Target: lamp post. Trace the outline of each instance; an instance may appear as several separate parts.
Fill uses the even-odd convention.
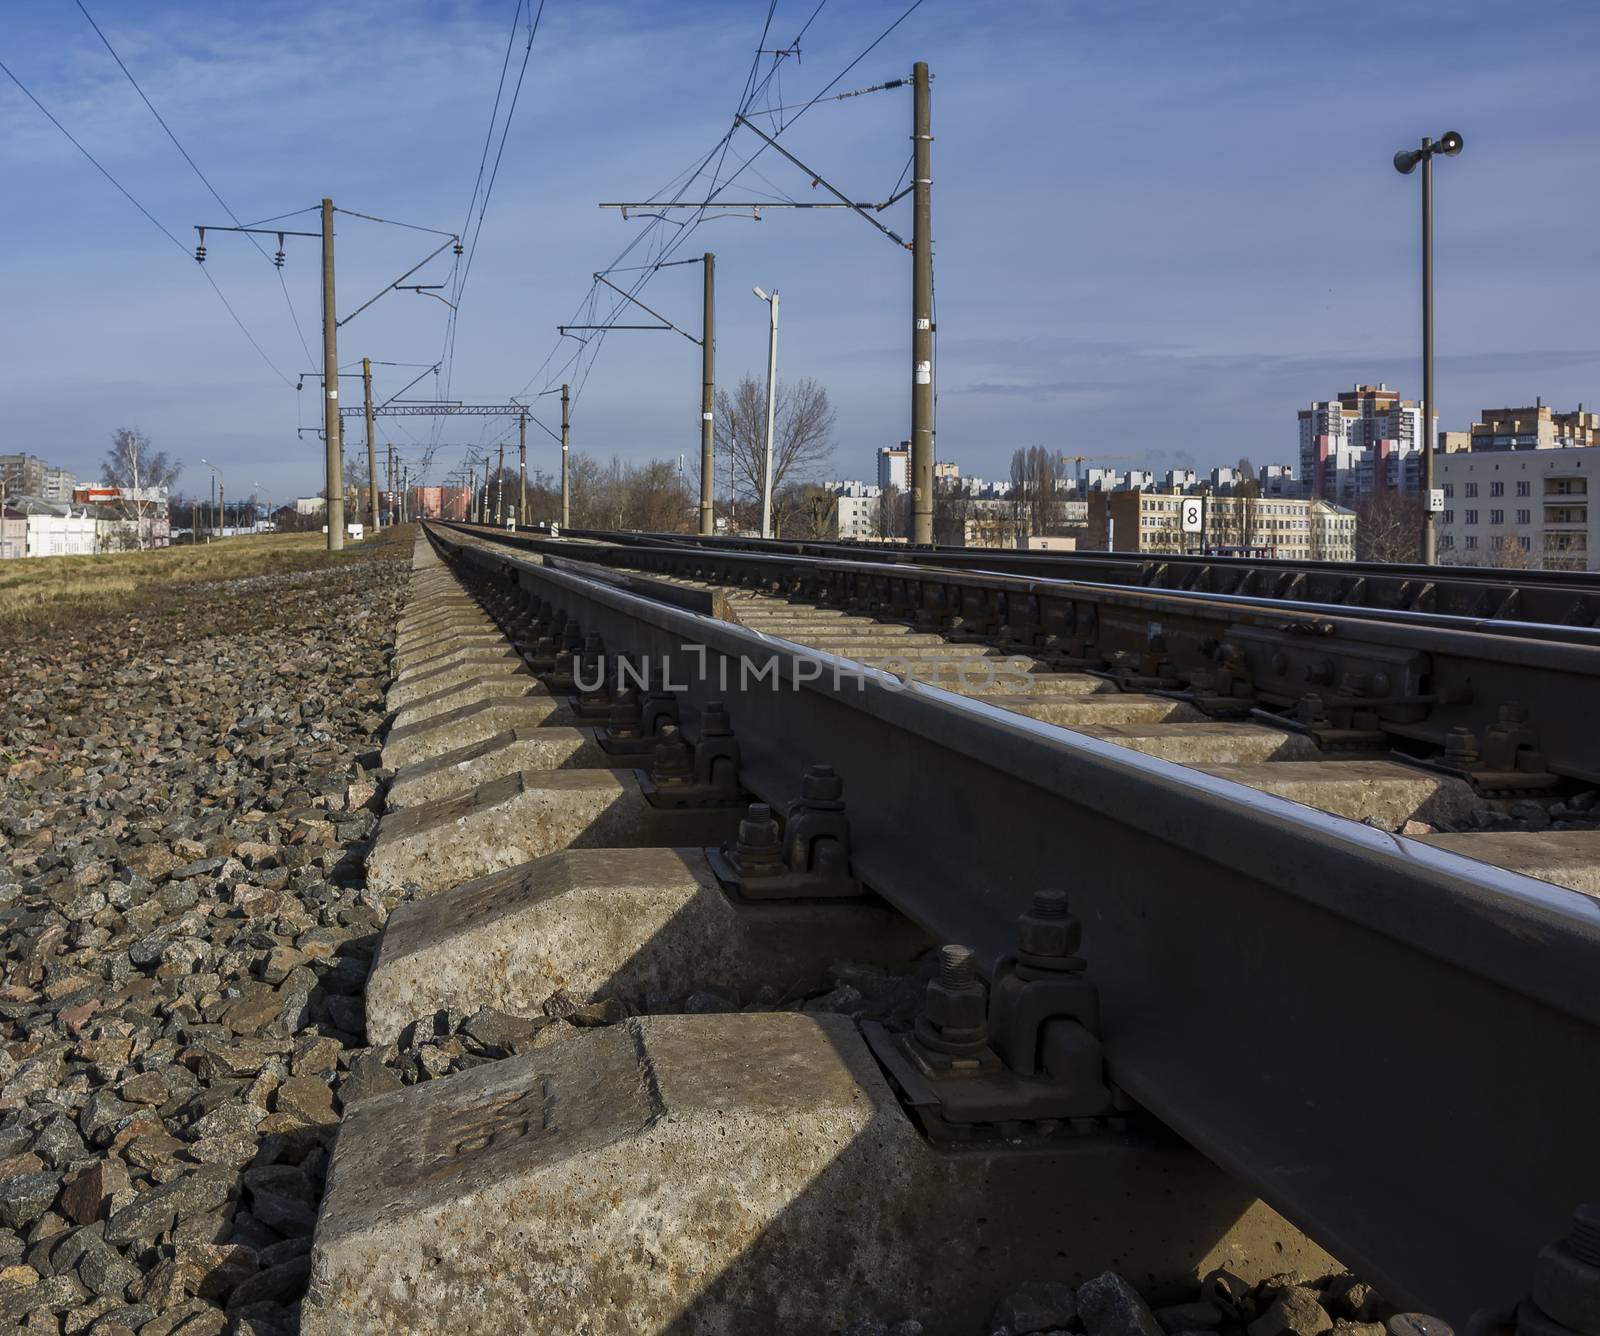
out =
[[[212,523],[215,528],[217,516],[217,502],[221,502],[223,520],[225,529],[225,486],[221,470],[202,458],[201,463],[212,470],[215,475],[216,498],[214,497]]]
[[[1436,531],[1433,492],[1433,469],[1434,443],[1431,420],[1434,404],[1433,375],[1433,227],[1432,158],[1439,153],[1452,157],[1460,154],[1464,140],[1458,132],[1446,131],[1437,142],[1423,136],[1419,149],[1403,149],[1394,154],[1393,165],[1400,174],[1409,175],[1420,162],[1422,166],[1422,288],[1423,362],[1421,485],[1423,496],[1422,559],[1426,565],[1436,562]]]
[[[779,294],[776,289],[769,295],[758,286],[753,288],[753,293],[770,307],[768,372],[766,406],[765,443],[765,462],[763,472],[761,538],[773,538],[771,517],[772,505],[777,343],[779,312]]]

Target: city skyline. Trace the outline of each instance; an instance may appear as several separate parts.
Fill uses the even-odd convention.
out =
[[[1415,182],[1395,176],[1387,157],[1422,134],[1461,129],[1467,150],[1438,169],[1439,425],[1464,430],[1484,403],[1600,401],[1583,294],[1600,268],[1586,225],[1600,190],[1570,164],[1598,95],[1581,74],[1583,7],[1559,3],[1522,15],[1511,32],[1489,6],[1453,7],[1451,24],[1361,4],[1328,15],[1309,5],[1008,7],[1003,18],[929,2],[838,85],[848,90],[902,74],[917,57],[933,64],[935,274],[940,305],[938,457],[998,477],[1016,446],[1135,455],[1148,469],[1294,460],[1294,411],[1345,384],[1385,382],[1419,398]],[[137,425],[190,465],[179,488],[204,492],[200,455],[281,497],[320,488],[320,445],[294,429],[318,421],[315,385],[299,393],[276,381],[187,262],[6,81],[0,80],[0,165],[29,207],[0,213],[0,276],[29,320],[6,325],[2,450],[34,453],[91,478],[113,429]],[[312,204],[324,192],[346,207],[433,227],[459,229],[507,40],[501,7],[385,6],[381,36],[369,5],[331,14],[293,3],[191,25],[186,6],[106,4],[91,11],[223,197],[246,220]],[[605,4],[545,14],[461,317],[452,397],[500,401],[530,383],[588,280],[636,235],[598,200],[647,196],[724,132],[759,32],[759,14],[725,2],[650,13]],[[766,312],[746,291],[753,281],[786,291],[779,375],[824,383],[841,411],[834,466],[908,435],[909,266],[889,242],[843,214],[768,214],[761,223],[722,219],[699,230],[689,248],[719,253],[719,384],[762,371]],[[4,58],[20,79],[186,245],[195,222],[226,223],[75,9],[18,17]],[[672,335],[611,335],[574,409],[574,449],[639,459],[695,449],[698,359]],[[910,103],[894,91],[821,106],[783,139],[807,163],[864,197],[886,198],[902,165]],[[236,237],[215,236],[206,265],[286,377],[310,370],[269,267]],[[425,361],[439,355],[437,304],[396,292],[341,333],[341,360]],[[339,305],[346,313],[417,259],[416,234],[340,218]],[[818,20],[781,100],[805,102],[901,11],[888,5]],[[1365,21],[1386,38],[1364,53],[1358,97],[1307,97],[1299,58]],[[318,353],[314,241],[290,241],[285,271],[311,354]],[[695,328],[696,270],[658,274],[645,299]],[[766,159],[740,186],[808,197],[805,175]],[[365,145],[405,140],[407,171]],[[382,369],[379,395],[393,393],[413,372]],[[460,450],[440,450],[430,482],[454,468]],[[1535,106],[1516,94],[1534,76],[1547,94]],[[1501,79],[1463,78],[1491,58]],[[804,21],[780,7],[774,30]],[[476,442],[452,422],[442,440]]]

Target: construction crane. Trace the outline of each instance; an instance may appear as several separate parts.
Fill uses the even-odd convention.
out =
[[[1074,478],[1074,489],[1080,500],[1084,494],[1082,465],[1086,462],[1096,462],[1101,463],[1117,461],[1127,461],[1133,457],[1121,454],[1090,456],[1078,454],[1070,456],[1061,456],[1074,462],[1075,469]]]

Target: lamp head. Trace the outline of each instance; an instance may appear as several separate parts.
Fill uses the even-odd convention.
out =
[[[763,301],[771,301],[768,295],[760,286],[755,286],[752,290],[757,297]]]
[[[1448,156],[1457,156],[1461,151],[1464,143],[1463,138],[1459,132],[1451,130],[1444,133],[1436,145],[1436,150]]]
[[[1399,151],[1394,155],[1393,162],[1395,168],[1399,173],[1407,175],[1411,174],[1424,155],[1420,149],[1404,149]]]

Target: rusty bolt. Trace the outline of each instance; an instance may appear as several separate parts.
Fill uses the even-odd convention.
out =
[[[702,712],[701,731],[703,737],[723,737],[732,736],[733,730],[730,715],[722,701],[709,701]]]
[[[738,846],[741,852],[777,851],[781,849],[778,824],[769,805],[762,803],[753,803],[749,807],[745,816],[741,821],[738,836]]]
[[[597,656],[603,653],[603,641],[597,633],[591,633],[583,639],[582,646],[583,653],[587,656]]]
[[[641,733],[642,713],[636,691],[630,688],[619,691],[612,699],[608,715],[608,730],[617,737],[637,737]]]
[[[1553,1321],[1576,1332],[1600,1332],[1600,1203],[1579,1205],[1574,1211],[1568,1238],[1542,1248],[1535,1265],[1532,1296],[1537,1307]]]
[[[1019,917],[1018,949],[1026,956],[1065,959],[1075,958],[1082,939],[1081,922],[1069,912],[1068,897],[1064,891],[1053,889],[1035,891],[1030,909]]]
[[[808,768],[802,780],[801,799],[808,805],[816,807],[840,804],[842,799],[843,783],[831,765],[817,764]]]
[[[693,752],[675,724],[667,724],[660,731],[660,738],[655,749],[651,777],[658,785],[689,783],[693,777]]]
[[[987,1013],[985,988],[977,977],[971,950],[961,945],[947,945],[940,950],[940,974],[928,984],[925,1000],[924,1015],[935,1031],[949,1042],[960,1044],[975,1041],[981,1047],[985,1030]]]
[[[1445,758],[1453,762],[1468,763],[1478,760],[1478,750],[1475,736],[1470,728],[1450,728],[1445,741]]]

